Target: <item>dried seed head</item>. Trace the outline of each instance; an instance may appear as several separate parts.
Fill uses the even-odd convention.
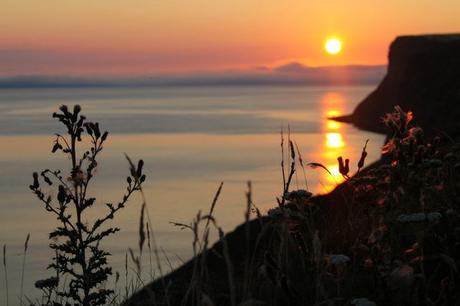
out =
[[[349,165],[349,159],[345,159],[344,173],[341,173],[345,176],[347,176],[350,170]]]
[[[30,233],[28,233],[28,234],[25,241],[24,248],[24,252],[27,252],[28,248],[29,241],[30,237]]]
[[[339,172],[342,173],[344,169],[344,165],[342,156],[340,156],[337,158],[338,162]]]
[[[367,154],[366,150],[369,139],[367,139],[365,144],[362,150],[361,156],[358,162],[358,171],[364,166],[365,160],[367,156],[368,152]]]

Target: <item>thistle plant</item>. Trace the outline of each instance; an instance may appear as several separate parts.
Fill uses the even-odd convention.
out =
[[[112,268],[108,265],[107,257],[111,254],[100,248],[100,243],[109,236],[117,232],[120,228],[107,226],[107,222],[112,219],[127,203],[133,193],[140,190],[145,177],[142,171],[144,162],[140,159],[136,166],[128,159],[130,166],[130,174],[127,178],[127,186],[122,199],[116,204],[106,202],[107,212],[92,222],[87,218],[91,207],[96,204],[96,198],[88,196],[88,190],[98,164],[98,157],[108,136],[108,132],[101,132],[99,124],[87,121],[86,117],[80,114],[81,110],[80,105],[75,105],[72,112],[66,105],[62,105],[57,113],[53,113],[53,118],[57,118],[67,129],[66,135],[57,134],[52,150],[53,153],[61,152],[68,156],[71,164],[69,173],[59,170],[46,169],[39,173],[33,173],[33,182],[30,188],[44,205],[45,210],[55,216],[60,224],[48,235],[51,241],[49,247],[54,250],[55,256],[48,268],[55,270],[56,275],[48,280],[53,280],[53,286],[45,286],[55,291],[54,301],[50,298],[51,292],[47,291],[48,298],[45,303],[50,305],[77,304],[86,306],[106,304],[108,297],[113,294],[113,290],[105,288],[104,284],[112,273]],[[81,150],[83,135],[91,141],[89,150]],[[43,280],[36,283],[36,287],[42,289],[43,285],[47,280]],[[67,284],[60,289],[58,285],[65,277]],[[56,185],[55,196],[48,190]]]

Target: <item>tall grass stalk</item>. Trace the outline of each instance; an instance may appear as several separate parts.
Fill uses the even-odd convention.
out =
[[[306,190],[309,190],[308,186],[307,177],[306,179],[305,165],[304,165],[302,156],[299,148],[297,142],[294,142],[298,156],[299,163],[301,167],[303,174],[303,176],[305,184]]]
[[[281,167],[283,183],[283,191],[286,184],[286,178],[284,162],[284,132],[282,127],[281,130],[280,134],[281,140],[280,144],[281,148]]]
[[[227,274],[229,286],[230,295],[231,303],[232,306],[236,306],[236,294],[234,280],[233,271],[233,267],[229,253],[229,251],[226,239],[223,230],[219,227],[218,229],[220,238],[222,242],[223,246],[223,250],[225,262],[226,262],[227,270]]]
[[[24,248],[23,256],[22,269],[21,276],[20,295],[20,305],[22,306],[23,304],[23,296],[24,278],[25,270],[26,256],[28,248],[28,245],[30,237],[30,233],[28,233],[28,234],[25,241]]]
[[[249,288],[248,286],[249,282],[249,278],[250,270],[249,272],[250,251],[249,253],[250,243],[249,241],[250,237],[250,224],[249,224],[252,205],[252,185],[251,180],[247,182],[248,191],[246,192],[246,196],[247,204],[245,214],[245,246],[246,250],[244,266],[244,273],[243,296],[243,300],[247,298],[249,294]]]
[[[147,229],[147,244],[149,252],[149,267],[150,277],[153,281],[154,277],[152,260],[152,250],[150,232],[150,228],[149,223],[148,221],[146,225]]]
[[[151,248],[150,241],[153,246],[153,252],[155,256],[156,265],[159,273],[159,277],[161,278],[161,282],[165,293],[164,295],[166,299],[166,306],[170,306],[168,290],[168,287],[164,279],[164,275],[161,263],[161,260],[159,250],[156,239],[154,229],[153,231],[153,226],[148,226],[150,224],[152,224],[152,219],[150,215],[145,195],[143,190],[141,186],[140,190],[141,198],[142,196],[143,207],[145,207],[145,211],[147,216],[147,230],[149,231],[148,236],[147,235],[148,240],[149,252],[151,252]]]
[[[6,260],[6,244],[4,244],[3,249],[3,263],[5,274],[5,278],[6,296],[6,306],[9,306],[9,296],[8,279],[7,267]]]
[[[128,280],[129,282],[128,275],[129,275],[128,270],[128,254],[126,251],[125,256],[125,266],[124,264],[125,272],[125,301],[129,296],[129,291]]]
[[[291,131],[289,123],[288,126],[288,142],[291,147],[292,151],[294,148],[293,141],[291,139]],[[297,171],[293,174],[295,174],[296,188],[299,189],[299,187]],[[294,154],[294,158],[292,154],[291,153],[292,163],[294,163],[294,169],[296,166],[296,161],[295,156]]]
[[[209,216],[212,216],[214,211],[215,206],[220,195],[221,191],[223,187],[223,182],[221,182],[215,195],[212,202],[209,213]],[[210,220],[209,218],[206,223],[205,229],[204,233],[208,229]]]
[[[173,225],[178,226],[183,229],[190,229],[193,234],[193,239],[192,243],[193,251],[193,265],[190,283],[181,301],[181,305],[201,305],[203,301],[209,297],[201,290],[204,283],[204,279],[207,271],[206,266],[206,254],[209,242],[209,232],[210,234],[209,226],[212,224],[215,229],[218,230],[220,239],[222,239],[222,230],[218,227],[214,218],[212,215],[222,190],[223,186],[223,182],[221,182],[213,198],[209,212],[209,214],[202,216],[201,211],[198,212],[191,224],[171,222]],[[206,221],[206,223],[202,233],[200,233],[199,225],[202,221]]]

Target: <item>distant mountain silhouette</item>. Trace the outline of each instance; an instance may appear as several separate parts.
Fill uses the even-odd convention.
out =
[[[0,77],[0,88],[41,88],[64,87],[111,87],[128,86],[132,87],[141,86],[188,86],[237,85],[241,86],[248,85],[373,85],[378,83],[382,78],[385,72],[385,66],[361,66],[355,65],[343,66],[309,67],[296,62],[292,62],[275,68],[265,67],[258,67],[253,69],[233,71],[191,73],[170,75],[149,75],[137,77],[87,77],[32,75],[24,76]]]

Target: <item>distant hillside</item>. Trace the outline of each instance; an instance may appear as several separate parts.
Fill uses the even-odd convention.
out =
[[[218,86],[291,85],[375,85],[381,80],[385,73],[385,66],[361,66],[357,65],[343,66],[309,67],[295,62],[273,68],[261,67],[250,70],[190,73],[170,75],[155,75],[136,77],[83,77],[61,76],[46,76],[36,75],[28,76],[0,77],[0,88],[42,88],[65,87],[114,87],[127,86],[131,87],[142,86]]]

